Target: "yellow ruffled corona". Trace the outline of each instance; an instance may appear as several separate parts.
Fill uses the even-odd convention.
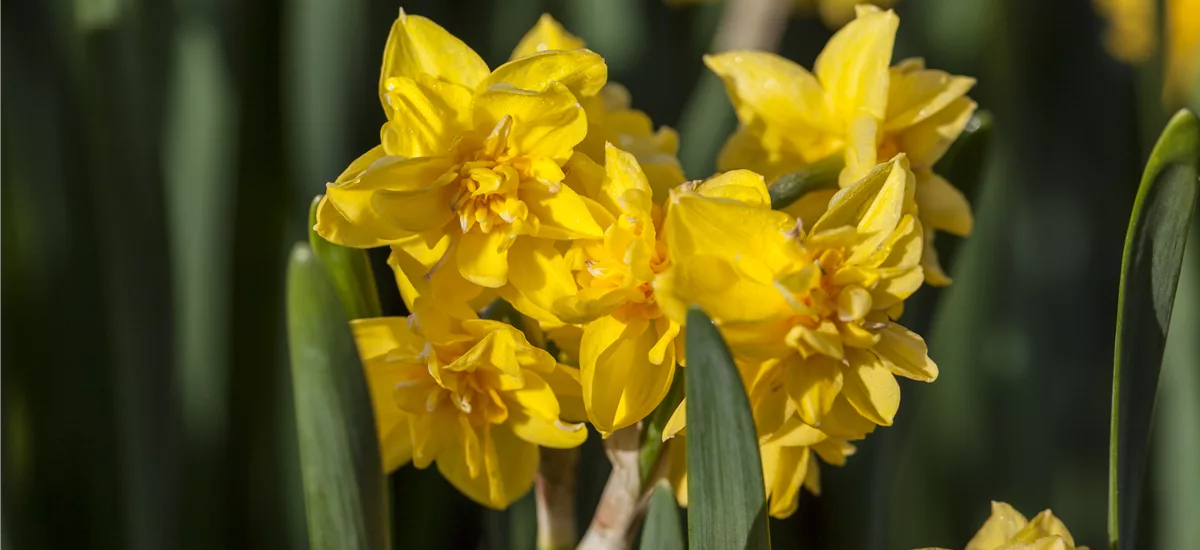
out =
[[[686,192],[673,193],[664,227],[674,263],[655,282],[660,304],[673,319],[684,320],[688,303],[698,304],[711,316],[734,354],[741,362],[753,364],[749,398],[761,438],[777,433],[794,411],[806,424],[820,428],[840,395],[863,417],[878,425],[890,425],[900,404],[896,375],[932,382],[938,374],[921,337],[896,323],[904,300],[921,285],[921,226],[914,213],[913,197],[914,177],[901,154],[835,194],[824,214],[808,229],[787,214],[735,200],[717,200]]]
[[[602,231],[583,200],[563,182],[563,168],[587,133],[588,120],[579,98],[596,95],[606,82],[607,69],[601,57],[587,50],[543,51],[509,62],[491,72],[476,53],[431,20],[401,13],[391,30],[384,56],[379,91],[388,120],[381,131],[381,145],[362,156],[332,185],[319,207],[316,231],[331,242],[354,247],[391,246],[401,288],[411,309],[415,299],[425,294],[442,304],[464,303],[480,294],[480,287],[521,293],[538,287],[539,274],[522,267],[559,241],[602,236]]]
[[[1087,550],[1086,546],[1076,546],[1073,538],[1065,525],[1049,510],[1044,510],[1032,520],[1027,520],[1022,514],[1006,503],[993,501],[991,515],[978,532],[966,545],[965,550]],[[930,547],[923,550],[938,550]]]
[[[892,12],[859,5],[857,18],[836,33],[816,60],[813,73],[777,55],[758,51],[735,51],[705,57],[706,64],[723,79],[741,125],[722,150],[717,166],[721,169],[747,168],[764,174],[768,181],[834,154],[842,154],[845,164],[839,181],[843,187],[858,181],[879,162],[902,152],[907,155],[917,182],[915,193],[922,225],[926,232],[922,263],[928,283],[938,285],[950,283],[938,262],[932,244],[934,230],[964,236],[972,232],[973,220],[969,204],[959,190],[931,170],[965,126],[977,105],[965,95],[975,80],[925,68],[921,59],[906,60],[889,69],[895,35],[900,19]],[[817,191],[802,199],[788,211],[797,215],[814,205],[825,205],[834,191]]]
[[[416,467],[424,468],[435,462],[445,479],[473,500],[491,508],[503,508],[529,490],[539,465],[538,447],[575,448],[587,438],[585,425],[565,422],[562,418],[581,413],[577,404],[579,393],[577,370],[557,363],[548,353],[529,344],[521,332],[504,323],[480,319],[457,321],[434,314],[416,316],[361,319],[351,323],[372,395],[385,465],[388,472],[411,460]]]

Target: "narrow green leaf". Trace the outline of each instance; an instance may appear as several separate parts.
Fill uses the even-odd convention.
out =
[[[683,369],[677,369],[676,374],[668,393],[647,419],[644,425],[639,460],[639,469],[643,487],[647,486],[653,477],[661,459],[662,451],[665,446],[662,440],[662,434],[666,425],[682,400],[684,391]]]
[[[769,188],[772,208],[778,210],[786,208],[807,193],[816,189],[837,188],[839,174],[845,165],[842,153],[837,152],[821,160],[778,178]]]
[[[317,549],[379,549],[388,547],[387,507],[383,472],[368,388],[343,308],[324,265],[307,245],[297,244],[292,251],[288,268],[287,292],[288,334],[295,408],[310,547]]]
[[[684,550],[685,546],[680,525],[679,513],[671,485],[665,480],[658,483],[652,493],[648,510],[640,541],[640,549],[645,550]]]
[[[1182,109],[1170,120],[1150,155],[1135,201],[1126,238],[1119,295],[1114,356],[1113,391],[1110,443],[1109,508],[1108,525],[1110,548],[1133,549],[1137,540],[1137,519],[1147,459],[1151,421],[1163,356],[1190,220],[1196,206],[1200,160],[1200,123],[1194,114]]]
[[[709,317],[694,305],[687,316],[687,375],[685,379],[688,424],[687,447],[689,507],[688,520],[689,547],[695,550],[765,549],[770,547],[763,475],[754,422],[743,385],[730,353]]]
[[[329,242],[315,232],[316,214],[321,197],[314,198],[310,206],[308,219],[309,231],[309,243],[312,250],[325,266],[339,298],[344,305],[349,319],[378,317],[383,315],[375,279],[366,250],[345,247]]]

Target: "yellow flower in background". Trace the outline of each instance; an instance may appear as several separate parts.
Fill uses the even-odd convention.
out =
[[[1031,521],[1026,519],[1022,514],[1006,503],[993,501],[991,514],[979,531],[968,543],[964,550],[1087,550],[1086,546],[1076,546],[1073,538],[1064,524],[1048,509],[1041,512]]]
[[[588,121],[579,98],[595,95],[605,85],[607,69],[600,56],[585,50],[540,52],[505,64],[491,72],[475,52],[430,20],[401,12],[389,36],[381,71],[380,94],[388,120],[381,131],[381,145],[357,160],[342,178],[330,185],[318,211],[317,232],[337,244],[359,247],[392,245],[402,287],[410,307],[423,290],[441,295],[429,296],[441,304],[463,303],[480,293],[460,290],[469,284],[521,293],[540,287],[540,275],[529,267],[535,258],[553,248],[556,241],[598,237],[603,233],[582,198],[563,183],[565,165],[587,133]]]
[[[1166,18],[1165,25],[1166,39],[1166,54],[1164,62],[1164,98],[1169,108],[1187,105],[1189,95],[1194,98],[1200,93],[1200,0],[1165,0]],[[1193,99],[1192,109],[1200,108],[1200,99]]]
[[[610,144],[607,148],[603,176],[581,178],[580,194],[597,203],[606,230],[602,238],[574,241],[564,260],[579,291],[556,301],[555,315],[565,321],[583,324],[579,352],[583,397],[589,419],[603,435],[638,422],[651,413],[669,390],[675,373],[677,338],[680,332],[679,324],[662,313],[654,297],[653,280],[669,265],[668,252],[661,236],[661,210],[652,201],[650,184],[633,155]],[[570,169],[586,172],[600,172],[599,166],[579,165]]]
[[[597,94],[580,97],[588,118],[588,134],[575,150],[583,152],[597,162],[604,161],[606,144],[610,143],[625,151],[632,153],[645,173],[654,192],[655,199],[660,202],[665,198],[667,190],[685,180],[682,168],[677,158],[679,139],[676,131],[665,126],[655,130],[652,121],[646,113],[631,108],[631,98],[628,90],[619,84],[609,82]],[[522,39],[512,53],[511,59],[516,59],[546,50],[570,50],[584,47],[584,40],[567,32],[551,15],[543,14],[535,25]]]
[[[938,374],[921,337],[894,322],[902,310],[902,302],[921,285],[922,229],[914,214],[914,179],[902,153],[836,194],[823,215],[809,228],[800,226],[788,214],[734,200],[703,197],[695,193],[674,192],[664,225],[673,264],[654,282],[659,303],[672,318],[684,320],[688,304],[696,303],[712,317],[736,358],[758,366],[759,376],[775,376],[777,382],[763,385],[772,390],[755,393],[756,384],[750,386],[750,400],[761,439],[777,432],[794,412],[807,424],[820,429],[840,395],[863,417],[878,425],[890,425],[900,404],[896,375],[932,382]]]
[[[1107,19],[1109,24],[1105,36],[1105,46],[1114,57],[1127,62],[1140,62],[1146,60],[1155,50],[1156,33],[1154,29],[1156,16],[1156,0],[1093,0],[1093,5],[1098,14]]]
[[[898,0],[793,0],[793,12],[803,16],[811,16],[814,12],[819,15],[822,21],[827,27],[835,30],[854,18],[856,5],[869,4],[882,8],[890,8],[896,4]],[[712,2],[714,0],[664,0],[669,5],[680,5]]]
[[[539,463],[538,446],[561,448],[577,447],[586,439],[585,425],[566,423],[563,418],[580,420],[579,391],[577,370],[557,363],[548,353],[529,344],[520,331],[504,323],[479,319],[460,321],[441,318],[440,313],[421,308],[421,315],[354,320],[351,324],[370,386],[387,472],[410,460],[420,469],[435,462],[442,475],[467,496],[490,508],[503,508],[529,490]]]
[[[1163,98],[1169,110],[1187,105],[1189,95],[1200,86],[1200,15],[1200,0],[1166,0],[1163,4],[1163,46],[1165,50],[1163,61]],[[1155,29],[1157,14],[1157,2],[1153,0],[1092,0],[1098,14],[1108,20],[1105,41],[1106,48],[1112,56],[1122,61],[1135,64],[1149,61],[1156,50],[1159,38]]]
[[[769,181],[839,152],[846,162],[839,181],[843,187],[859,180],[880,161],[905,152],[917,179],[915,194],[920,218],[926,233],[922,264],[929,284],[949,284],[932,247],[934,230],[965,236],[972,231],[973,217],[964,195],[931,170],[969,120],[977,105],[965,95],[975,80],[925,68],[921,60],[908,60],[889,68],[898,19],[893,12],[860,5],[857,18],[834,35],[816,61],[813,73],[775,54],[751,51],[735,51],[705,57],[705,62],[723,81],[742,125],[724,146],[717,164],[720,170],[745,168],[761,172]],[[799,215],[811,204],[825,205],[834,191],[819,191],[794,205],[790,212]]]

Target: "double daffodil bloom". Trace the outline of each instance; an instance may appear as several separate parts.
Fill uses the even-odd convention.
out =
[[[925,234],[925,250],[921,260],[930,284],[949,284],[932,247],[934,230],[965,236],[972,230],[973,220],[968,202],[960,192],[931,169],[961,132],[977,105],[965,95],[975,80],[925,68],[921,60],[908,60],[888,69],[899,20],[893,12],[859,5],[857,18],[835,34],[816,60],[813,73],[775,54],[752,51],[736,51],[705,57],[706,64],[723,79],[741,125],[722,150],[718,163],[719,169],[748,168],[764,174],[769,182],[798,168],[840,152],[846,162],[839,181],[843,187],[859,180],[879,162],[905,152],[917,177],[916,200]],[[798,202],[790,212],[798,215],[814,203],[820,206],[828,202],[832,192],[816,192]]]
[[[476,53],[431,20],[401,13],[391,30],[384,56],[379,91],[388,120],[381,131],[381,144],[356,161],[329,189],[318,210],[317,232],[332,242],[354,247],[392,246],[402,290],[411,308],[416,297],[426,294],[440,303],[463,303],[479,294],[472,286],[522,293],[539,288],[540,274],[526,267],[561,241],[603,235],[585,202],[563,182],[565,165],[587,133],[589,121],[579,98],[593,96],[605,85],[607,70],[601,57],[587,50],[543,51],[509,62],[491,72]]]
[[[562,418],[582,414],[579,401],[578,371],[556,363],[548,353],[529,344],[520,331],[504,323],[480,319],[455,320],[443,318],[418,304],[422,315],[354,320],[351,324],[371,390],[386,470],[390,471],[411,460],[418,469],[435,462],[445,479],[476,502],[492,508],[503,508],[529,490],[539,465],[538,447],[567,448],[579,446],[588,434],[583,424],[565,423]]]
[[[684,181],[685,177],[677,157],[679,142],[677,131],[667,127],[654,128],[651,120],[643,111],[631,109],[631,98],[628,90],[619,84],[609,82],[597,94],[580,97],[588,117],[588,134],[575,149],[585,153],[596,162],[604,161],[606,144],[610,143],[634,155],[654,191],[654,198],[660,202],[665,198],[668,189]],[[585,47],[582,39],[569,33],[550,15],[544,13],[533,28],[524,37],[512,53],[511,60],[548,50],[573,50]]]
[[[556,301],[555,315],[566,321],[583,325],[579,351],[583,396],[589,419],[603,435],[636,423],[651,413],[667,393],[674,377],[679,324],[662,314],[654,296],[653,281],[669,264],[668,252],[661,236],[661,209],[653,203],[651,186],[633,155],[610,144],[607,148],[603,176],[581,178],[579,193],[597,203],[597,217],[606,228],[603,238],[575,241],[563,260],[579,291]],[[598,172],[602,169],[589,163],[571,167],[573,173]]]
[[[833,197],[825,214],[810,228],[800,227],[788,214],[734,200],[717,200],[685,192],[673,193],[664,224],[673,264],[655,280],[655,288],[660,305],[670,317],[683,321],[688,303],[698,303],[713,319],[735,356],[747,364],[759,363],[755,382],[748,387],[760,438],[775,434],[794,412],[806,424],[820,429],[840,395],[863,417],[878,425],[890,425],[899,406],[899,388],[894,375],[930,382],[937,377],[937,366],[929,359],[923,339],[894,322],[905,299],[923,283],[920,265],[922,231],[913,206],[914,178],[903,154],[877,167],[860,181],[841,190]],[[758,391],[757,377],[777,377]]]
[[[965,550],[1087,550],[1086,546],[1076,546],[1073,538],[1064,524],[1049,510],[1042,511],[1031,521],[1026,519],[1022,514],[1006,503],[993,501],[991,515],[978,532],[966,545]]]

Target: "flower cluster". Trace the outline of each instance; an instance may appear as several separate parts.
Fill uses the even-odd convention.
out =
[[[492,70],[470,48],[430,20],[401,12],[387,41],[378,90],[387,117],[377,146],[359,158],[332,184],[318,207],[315,231],[334,243],[352,247],[391,247],[389,261],[410,316],[358,320],[352,324],[369,379],[386,469],[434,464],[460,490],[481,504],[502,509],[530,487],[538,465],[537,447],[570,448],[585,440],[584,420],[605,437],[643,421],[662,403],[684,359],[682,347],[687,307],[698,303],[715,321],[739,366],[755,419],[772,515],[783,518],[794,511],[801,486],[820,491],[816,457],[840,466],[855,449],[850,442],[894,421],[900,401],[896,376],[931,382],[938,374],[921,337],[897,324],[905,300],[925,281],[946,282],[929,245],[934,229],[966,234],[972,222],[966,200],[931,168],[976,107],[964,94],[974,81],[926,69],[916,60],[889,68],[896,15],[867,7],[830,41],[813,74],[774,55],[735,51],[706,59],[725,81],[742,123],[720,158],[722,172],[706,180],[686,182],[676,156],[679,136],[630,107],[629,91],[608,81],[605,61],[547,15],[522,39],[508,62]],[[786,172],[832,155],[846,159],[839,187],[805,196],[795,212],[772,210],[768,184]],[[496,299],[520,312],[521,328],[479,316]],[[685,406],[680,404],[664,429],[664,439],[686,434]]]

